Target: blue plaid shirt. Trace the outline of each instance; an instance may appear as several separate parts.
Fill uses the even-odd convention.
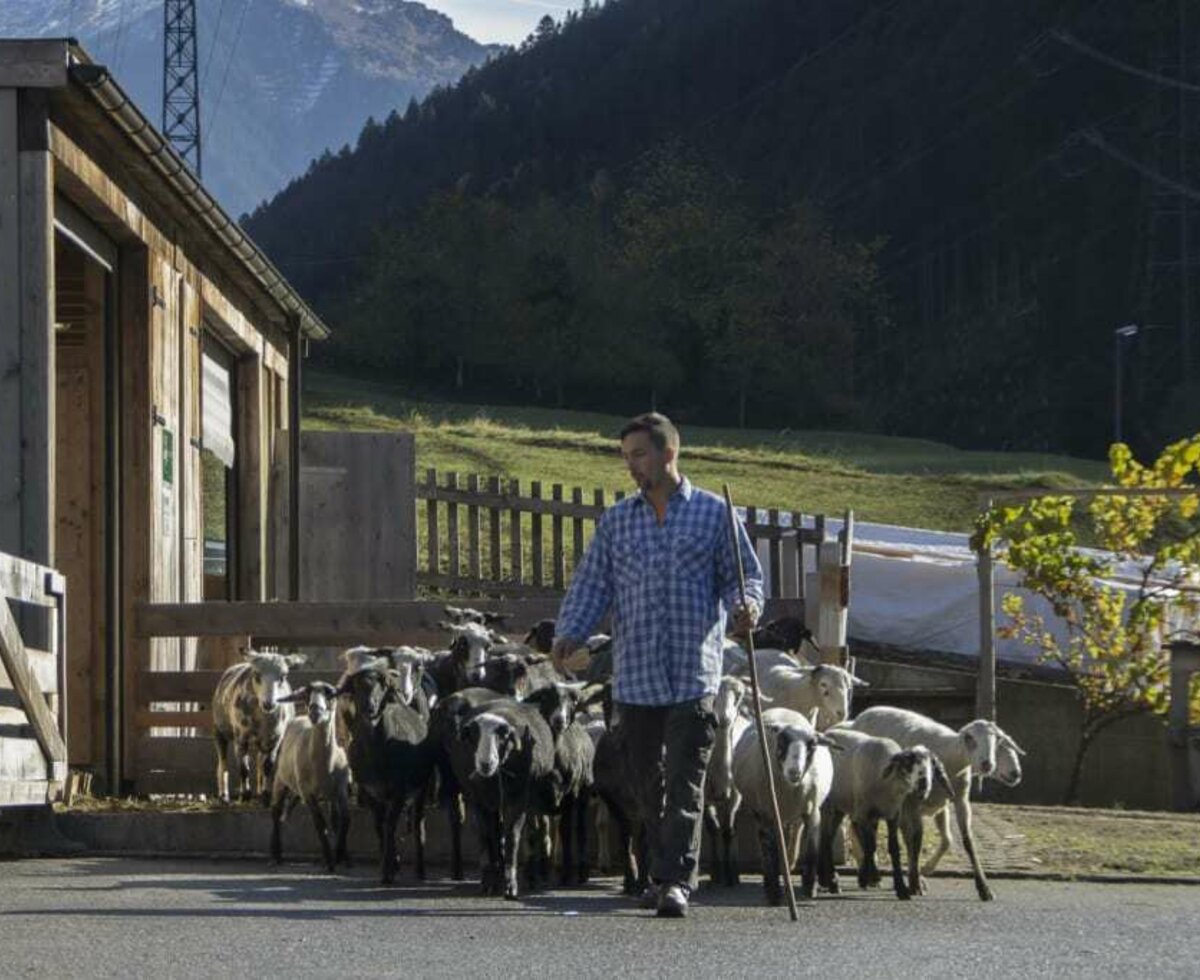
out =
[[[727,613],[740,603],[736,563],[731,545],[727,512],[723,498],[695,487],[685,478],[669,499],[664,522],[660,527],[653,505],[640,493],[618,502],[602,515],[594,537],[574,573],[556,625],[556,635],[581,642],[594,631],[611,607],[613,614],[614,701],[646,705],[670,705],[717,693],[722,670],[722,652]],[[763,607],[762,569],[740,520],[737,527],[746,581],[747,599]]]

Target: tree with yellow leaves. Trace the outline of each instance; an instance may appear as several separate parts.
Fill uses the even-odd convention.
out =
[[[1126,444],[1114,443],[1109,452],[1114,487],[1138,490],[1137,496],[1113,493],[1066,496],[1049,495],[1016,505],[998,504],[979,516],[972,544],[976,549],[997,548],[1003,561],[1018,574],[1021,587],[1045,599],[1066,629],[1055,636],[1041,615],[1029,612],[1020,593],[1007,593],[1001,604],[1010,621],[998,631],[1039,649],[1040,661],[1060,666],[1077,690],[1084,710],[1081,736],[1064,801],[1076,803],[1083,762],[1096,736],[1115,721],[1138,714],[1166,715],[1169,698],[1169,664],[1165,644],[1195,632],[1200,603],[1200,484],[1200,433],[1167,446],[1151,467],[1137,462]],[[1076,506],[1083,497],[1091,500],[1079,515],[1096,550],[1081,550],[1077,537]],[[1119,586],[1113,580],[1119,565],[1138,569],[1133,581]]]

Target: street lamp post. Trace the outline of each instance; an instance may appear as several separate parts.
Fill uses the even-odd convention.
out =
[[[1122,362],[1123,340],[1137,335],[1140,327],[1136,324],[1127,324],[1114,329],[1114,393],[1113,416],[1113,442],[1122,442],[1122,423],[1123,377]]]

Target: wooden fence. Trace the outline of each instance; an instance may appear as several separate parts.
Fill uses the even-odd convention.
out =
[[[426,589],[464,595],[533,597],[561,594],[609,502],[605,491],[531,481],[523,493],[521,481],[448,472],[443,475],[430,468],[417,486],[418,514],[418,584]],[[801,512],[746,506],[743,520],[763,564],[770,598],[806,598],[806,568],[816,570],[833,557],[847,567],[853,535],[853,516],[849,512],[838,535],[836,551],[822,558],[820,548],[826,541],[825,515],[804,516]],[[626,495],[619,490],[610,497],[614,503]]]
[[[54,570],[0,552],[0,806],[42,804],[60,799],[67,778],[65,629],[66,619],[66,590],[64,577]],[[27,644],[23,632],[32,641]]]
[[[433,470],[416,482],[418,585],[433,597],[422,601],[343,601],[192,603],[142,603],[135,605],[134,635],[225,638],[224,647],[277,645],[292,648],[409,643],[434,646],[446,641],[439,625],[445,601],[468,597],[473,606],[512,613],[508,631],[517,637],[541,618],[555,617],[561,595],[606,506],[624,495],[533,482],[524,491],[520,482],[448,473],[441,477]],[[836,540],[826,540],[825,517],[747,507],[746,524],[770,582],[765,616],[807,616],[828,655],[839,658],[844,651],[849,559],[854,520],[849,514]],[[211,740],[211,697],[221,671],[152,669],[140,672],[129,734],[135,745],[132,777],[138,793],[210,793],[214,784],[214,758]],[[304,670],[293,674],[294,682],[336,679],[333,671]]]

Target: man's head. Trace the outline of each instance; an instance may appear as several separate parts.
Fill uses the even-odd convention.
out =
[[[673,486],[679,479],[677,465],[680,442],[678,431],[667,417],[654,411],[632,418],[620,431],[622,457],[634,481],[644,493],[667,485]]]

